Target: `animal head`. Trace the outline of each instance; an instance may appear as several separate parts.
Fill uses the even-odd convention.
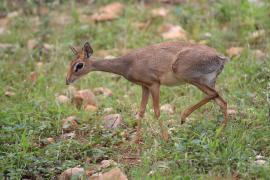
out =
[[[68,71],[66,79],[66,84],[68,85],[72,83],[84,75],[88,73],[92,70],[92,66],[91,57],[93,53],[93,50],[89,42],[86,42],[81,50],[77,51],[74,47],[70,47],[75,56],[75,59],[71,61]]]

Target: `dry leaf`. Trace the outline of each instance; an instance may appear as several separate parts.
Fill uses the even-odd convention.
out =
[[[173,114],[175,111],[175,106],[170,104],[165,104],[161,106],[160,110],[168,114]]]
[[[162,37],[165,39],[172,39],[187,40],[187,35],[184,29],[180,26],[178,25],[166,24],[161,28],[162,30]]]
[[[67,117],[68,118],[62,120],[62,128],[64,132],[69,132],[74,130],[78,127],[77,118],[74,116],[71,116]]]
[[[105,87],[100,87],[96,88],[93,90],[95,95],[103,95],[107,97],[112,96],[113,95],[111,90]]]
[[[71,168],[66,170],[62,173],[61,174],[59,177],[59,180],[70,180],[76,178],[76,179],[80,179],[80,177],[83,177],[84,173],[85,173],[83,168],[75,167],[73,168]]]
[[[229,57],[240,56],[242,52],[244,49],[241,47],[232,47],[228,49],[227,48],[226,53],[227,53]]]
[[[82,106],[86,107],[88,105],[92,105],[96,106],[96,103],[95,96],[92,92],[91,90],[85,89],[86,90],[81,90],[77,91],[72,99],[72,101],[76,106],[77,108],[81,108]]]
[[[111,114],[104,117],[104,126],[109,129],[113,129],[116,128],[122,123],[123,119],[121,115],[119,114]]]
[[[112,20],[117,18],[122,14],[124,6],[122,3],[118,2],[115,2],[100,8],[98,11],[91,16],[91,19],[95,21],[105,21]]]
[[[59,95],[56,100],[58,100],[56,101],[60,104],[65,104],[69,103],[70,100],[67,96],[63,95]]]
[[[10,97],[16,95],[15,93],[10,91],[6,91],[5,94],[5,96]]]
[[[151,14],[155,17],[160,17],[158,16],[162,17],[166,17],[168,15],[169,11],[168,9],[162,8],[156,8],[158,9],[153,9],[151,12]]]

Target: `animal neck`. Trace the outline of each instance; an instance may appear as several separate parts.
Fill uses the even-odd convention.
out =
[[[92,65],[93,71],[100,71],[112,73],[125,76],[128,69],[129,62],[128,61],[128,60],[122,57],[118,57],[120,58],[108,59],[94,60],[92,61]]]

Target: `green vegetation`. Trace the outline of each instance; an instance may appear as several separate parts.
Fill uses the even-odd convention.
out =
[[[38,11],[39,4],[31,0],[21,4],[11,3],[2,0],[0,7],[1,14],[9,14],[15,11],[21,13],[15,17],[2,17],[9,20],[4,33],[0,34],[0,43],[13,44],[11,48],[0,48],[0,177],[9,176],[13,179],[42,177],[46,179],[52,179],[68,168],[79,165],[89,170],[103,159],[113,159],[124,171],[130,179],[191,179],[207,179],[239,177],[245,179],[268,179],[270,174],[270,119],[269,115],[270,79],[270,56],[266,53],[270,52],[270,4],[268,0],[251,2],[244,0],[195,1],[173,5],[150,3],[144,6],[142,2],[132,1],[122,1],[125,7],[122,15],[113,21],[94,22],[87,18],[99,8],[112,1],[97,1],[92,4],[72,1],[50,1],[41,5],[45,12]],[[170,142],[163,142],[160,137],[158,123],[155,119],[150,102],[143,123],[143,143],[139,161],[132,163],[122,157],[136,155],[138,147],[129,139],[124,139],[123,134],[134,131],[136,124],[134,115],[139,106],[141,91],[140,87],[132,84],[123,78],[118,79],[110,74],[95,72],[75,83],[76,89],[91,89],[102,86],[111,89],[113,93],[112,97],[97,96],[98,112],[86,112],[78,109],[72,104],[58,104],[55,97],[66,92],[65,78],[68,66],[73,57],[68,45],[82,45],[85,41],[90,40],[95,56],[122,55],[126,50],[136,48],[163,41],[160,30],[160,26],[167,23],[179,25],[187,32],[188,39],[205,43],[223,53],[230,47],[243,47],[241,55],[233,57],[219,77],[216,87],[227,101],[232,111],[227,128],[219,134],[219,125],[223,118],[221,110],[213,103],[209,103],[192,114],[184,125],[180,124],[179,113],[189,106],[200,100],[204,95],[193,86],[161,87],[161,104],[169,103],[175,105],[176,113],[169,115],[163,112],[161,116],[170,132]],[[113,113],[120,113],[123,117],[126,126],[114,131],[104,130],[102,119],[105,114],[104,108],[113,107]],[[74,139],[61,139],[61,120],[72,115],[79,117],[79,126]],[[150,10],[161,6],[171,10],[166,17],[153,17]],[[56,143],[42,146],[42,140],[49,137],[55,138]],[[265,162],[264,166],[255,163],[257,155],[263,155]],[[28,49],[30,39],[36,40],[38,48]],[[38,49],[45,44],[52,44],[53,48],[44,48],[41,54]],[[265,53],[263,58],[253,53],[258,49]],[[31,71],[39,73],[36,80],[30,78]],[[143,29],[135,25],[139,22],[147,24]],[[5,96],[6,91],[15,92],[14,96]],[[61,18],[66,19],[64,25],[56,22]],[[42,62],[42,67],[37,67],[38,61]]]

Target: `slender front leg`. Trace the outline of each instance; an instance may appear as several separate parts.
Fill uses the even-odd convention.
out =
[[[160,109],[159,105],[160,89],[160,84],[154,84],[150,87],[150,91],[152,96],[153,102],[153,106],[156,118],[158,119],[159,125],[161,129],[162,134],[162,138],[166,141],[168,140],[168,133],[166,129],[165,130],[162,120],[158,117],[160,117]]]
[[[142,97],[141,101],[140,110],[137,117],[137,128],[136,143],[139,143],[141,140],[141,132],[140,134],[141,126],[141,119],[143,118],[145,111],[149,96],[149,89],[147,87],[143,86],[142,87]]]

